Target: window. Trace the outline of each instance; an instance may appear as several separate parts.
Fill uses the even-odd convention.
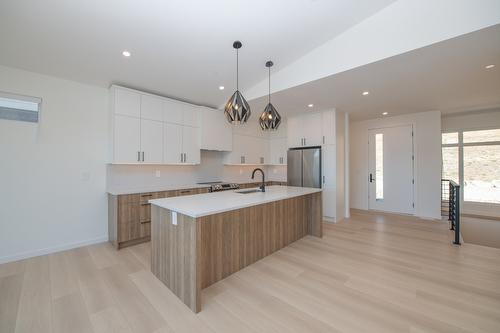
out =
[[[464,201],[475,202],[500,204],[500,129],[483,129],[481,130],[465,130],[442,134],[442,178],[452,180],[460,184],[463,192]]]
[[[376,196],[376,200],[383,200],[384,196],[383,175],[383,169],[384,165],[383,160],[383,134],[375,134],[375,180]]]
[[[11,94],[3,93],[0,92],[0,119],[12,120],[19,121],[38,123],[39,119],[39,114],[41,102],[41,98],[23,96]]]

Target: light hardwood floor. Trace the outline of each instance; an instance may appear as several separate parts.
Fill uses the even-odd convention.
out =
[[[149,242],[117,251],[109,243],[105,243],[16,262],[0,265],[0,332],[96,332],[346,332],[500,332],[500,250],[468,244],[459,247],[450,245],[452,235],[446,223],[420,220],[416,218],[355,212],[351,219],[335,224],[324,224],[324,238],[306,237],[215,284],[202,292],[202,312],[195,314],[150,273]]]

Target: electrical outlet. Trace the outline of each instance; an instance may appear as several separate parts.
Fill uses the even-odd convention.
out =
[[[177,212],[172,211],[171,214],[171,219],[172,225],[177,225]]]
[[[161,171],[160,170],[156,170],[155,172],[155,176],[156,178],[160,178],[161,176]]]

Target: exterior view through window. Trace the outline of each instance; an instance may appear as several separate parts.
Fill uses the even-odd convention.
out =
[[[442,134],[442,178],[452,180],[460,184],[463,189],[463,195],[464,201],[500,204],[500,129],[489,129],[487,130],[465,130]]]

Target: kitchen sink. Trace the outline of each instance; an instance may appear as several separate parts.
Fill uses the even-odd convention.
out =
[[[262,192],[263,191],[259,188],[248,188],[250,189],[246,189],[236,190],[235,193],[246,194],[260,192]]]

